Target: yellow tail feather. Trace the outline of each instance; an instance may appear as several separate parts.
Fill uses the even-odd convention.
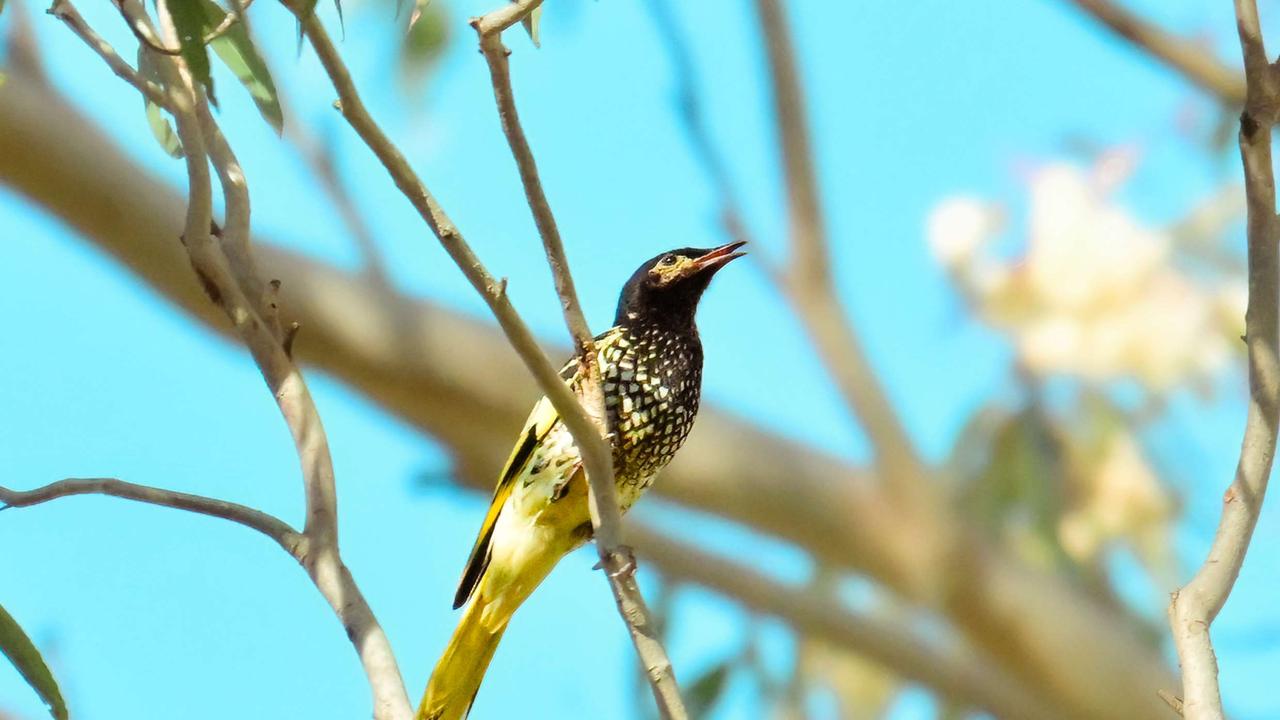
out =
[[[490,605],[478,593],[465,611],[447,646],[433,671],[416,716],[416,720],[465,720],[500,640],[508,624],[509,616],[485,618],[484,609]]]

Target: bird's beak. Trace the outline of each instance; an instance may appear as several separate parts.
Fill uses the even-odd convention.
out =
[[[692,264],[696,273],[713,272],[719,269],[734,259],[745,256],[746,252],[737,252],[738,249],[746,245],[746,241],[736,241],[715,248],[694,260]]]

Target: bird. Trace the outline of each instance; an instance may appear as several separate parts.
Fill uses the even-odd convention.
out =
[[[452,607],[467,607],[432,673],[416,716],[416,720],[466,720],[486,671],[513,614],[563,557],[592,538],[585,477],[577,445],[549,400],[545,396],[535,404],[500,474],[491,502],[465,566]],[[692,428],[700,400],[703,354],[695,319],[696,307],[714,275],[729,262],[744,255],[740,240],[713,248],[678,248],[650,258],[633,273],[621,291],[613,326],[594,338],[603,389],[619,508],[624,514],[677,453]],[[580,396],[585,379],[577,359],[570,359],[560,376]]]

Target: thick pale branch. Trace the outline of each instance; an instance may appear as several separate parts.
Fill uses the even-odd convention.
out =
[[[668,577],[710,587],[749,609],[780,618],[800,632],[870,659],[908,680],[921,683],[958,702],[992,712],[997,717],[1008,719],[1049,720],[1065,717],[1059,709],[1043,703],[996,667],[996,663],[970,649],[947,649],[930,647],[916,636],[890,625],[857,615],[833,599],[778,582],[749,567],[667,537],[640,524],[628,526],[628,539],[633,539],[638,552]]]
[[[1218,668],[1209,632],[1210,626],[1227,600],[1242,567],[1259,515],[1274,460],[1280,412],[1280,259],[1272,149],[1272,129],[1277,119],[1279,69],[1268,62],[1254,0],[1235,0],[1237,22],[1246,70],[1247,97],[1240,121],[1239,144],[1244,170],[1246,195],[1249,298],[1245,318],[1250,397],[1244,437],[1235,476],[1224,497],[1219,525],[1205,562],[1186,586],[1174,593],[1169,608],[1169,619],[1183,674],[1183,715],[1192,720],[1218,720],[1224,717],[1218,679]]]
[[[1195,85],[1218,98],[1223,104],[1233,107],[1242,106],[1245,100],[1245,81],[1240,72],[1223,64],[1189,39],[1175,36],[1111,0],[1071,0],[1076,6],[1141,51],[1161,61]]]
[[[61,498],[79,495],[102,495],[131,500],[142,503],[187,511],[228,520],[260,532],[273,540],[292,555],[297,555],[302,535],[282,520],[254,508],[222,500],[126,482],[112,478],[70,478],[27,491],[18,491],[0,486],[0,509],[7,507],[19,508],[33,506]]]

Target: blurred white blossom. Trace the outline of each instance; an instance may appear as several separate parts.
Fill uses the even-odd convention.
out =
[[[998,230],[1000,223],[999,212],[995,207],[970,197],[954,197],[942,201],[932,212],[929,218],[926,233],[932,252],[944,266],[953,267],[969,262],[993,234]]]
[[[1158,573],[1170,569],[1169,527],[1176,508],[1133,435],[1126,431],[1118,430],[1108,434],[1099,453],[1090,453],[1091,457],[1076,457],[1074,470],[1076,503],[1060,520],[1058,528],[1060,541],[1065,551],[1078,561],[1087,562],[1098,556],[1111,541],[1127,539],[1144,565]]]
[[[1022,365],[1039,375],[1062,374],[1100,382],[1129,376],[1157,392],[1213,374],[1231,356],[1231,343],[1243,326],[1242,284],[1236,278],[1223,288],[1221,279],[1211,283],[1184,272],[1172,261],[1174,246],[1170,232],[1143,225],[1109,195],[1129,176],[1137,157],[1133,151],[1108,152],[1091,169],[1055,162],[1030,172],[1025,241],[1020,256],[1008,258],[996,256],[991,241],[1002,226],[1003,210],[973,197],[953,197],[941,201],[928,218],[926,232],[931,251],[971,299],[984,320],[1009,333]]]

